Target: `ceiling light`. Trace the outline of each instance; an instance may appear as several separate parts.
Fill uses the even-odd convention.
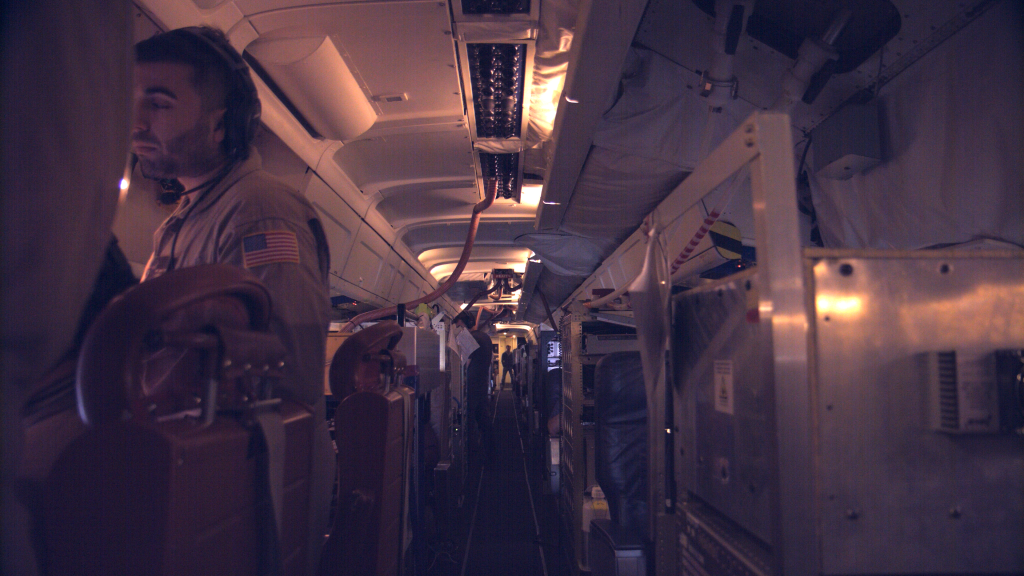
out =
[[[543,201],[542,203],[546,205],[560,205],[560,203],[558,202]]]
[[[468,303],[462,303],[460,306],[460,310],[465,310],[467,306]]]
[[[543,189],[543,184],[523,184],[521,189],[520,200],[520,204],[532,207],[537,207],[540,201]]]

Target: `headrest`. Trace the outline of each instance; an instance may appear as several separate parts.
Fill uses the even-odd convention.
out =
[[[383,386],[381,380],[386,365],[390,364],[392,371],[404,368],[404,356],[394,349],[402,335],[402,330],[395,321],[384,321],[358,332],[344,341],[333,357],[329,370],[329,383],[332,393],[338,401],[357,391],[367,391],[382,390]]]
[[[173,392],[171,388],[179,378],[167,378],[173,371],[192,372],[196,377],[205,370],[223,371],[224,333],[240,334],[255,333],[264,341],[270,317],[270,299],[266,288],[246,270],[232,266],[216,264],[179,269],[138,285],[111,301],[87,332],[79,358],[76,377],[76,387],[80,417],[88,424],[116,421],[152,411],[155,397]],[[154,378],[152,373],[162,366],[168,367],[162,378]],[[207,362],[217,361],[215,366],[197,366],[200,356]],[[178,350],[174,362],[164,361],[175,353],[167,350]],[[277,346],[275,353],[281,349],[278,341],[274,340],[268,346]]]

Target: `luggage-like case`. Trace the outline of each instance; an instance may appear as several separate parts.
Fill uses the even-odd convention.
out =
[[[266,290],[254,277],[235,267],[214,265],[177,270],[135,287],[110,304],[89,329],[79,359],[76,386],[79,413],[88,427],[57,459],[45,484],[44,540],[46,573],[102,576],[213,574],[223,575],[305,574],[308,533],[309,481],[314,423],[312,410],[302,404],[271,397],[275,383],[282,382],[285,352],[278,338],[268,330],[270,302]]]

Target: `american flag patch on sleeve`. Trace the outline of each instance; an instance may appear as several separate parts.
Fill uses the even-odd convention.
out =
[[[242,242],[243,266],[248,268],[277,263],[300,263],[299,250],[296,235],[289,231],[278,230],[249,235],[244,237]]]

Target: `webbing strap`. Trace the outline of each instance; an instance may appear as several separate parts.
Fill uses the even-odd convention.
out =
[[[280,412],[276,410],[260,410],[253,413],[254,421],[263,438],[266,450],[262,459],[263,463],[259,471],[270,505],[261,507],[260,530],[263,552],[265,556],[261,573],[267,576],[278,576],[282,573],[281,540],[283,521],[284,462],[285,458],[285,434],[283,421]]]

